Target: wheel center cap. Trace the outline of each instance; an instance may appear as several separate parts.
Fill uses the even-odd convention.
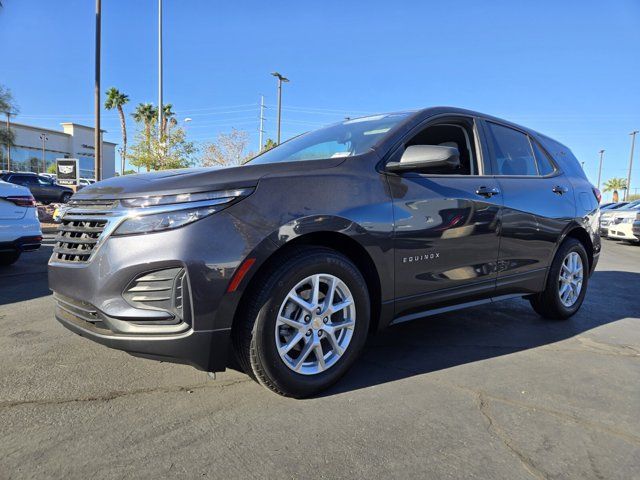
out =
[[[323,324],[323,322],[321,318],[319,317],[315,317],[312,322],[312,327],[316,330],[318,330],[322,328]]]

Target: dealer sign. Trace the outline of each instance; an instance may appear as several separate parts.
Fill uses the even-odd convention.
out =
[[[78,159],[73,159],[66,158],[62,159],[56,159],[56,163],[57,183],[61,185],[78,185],[79,180],[79,176]]]

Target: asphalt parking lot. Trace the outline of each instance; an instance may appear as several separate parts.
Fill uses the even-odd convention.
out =
[[[219,374],[215,381],[193,368],[143,360],[94,344],[67,331],[53,319],[53,301],[47,288],[46,263],[51,247],[46,246],[0,274],[0,478],[368,478],[600,479],[639,478],[640,466],[640,248],[604,240],[604,251],[581,312],[567,322],[546,322],[535,315],[525,300],[514,300],[399,325],[370,340],[363,358],[338,385],[321,397],[302,401],[277,397],[234,370]]]

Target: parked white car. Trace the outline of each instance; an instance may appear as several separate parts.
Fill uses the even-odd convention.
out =
[[[636,201],[624,203],[621,207],[617,208],[615,207],[611,207],[607,209],[601,211],[600,222],[600,233],[601,237],[605,238],[609,238],[609,231],[611,226],[613,225],[614,219],[618,217],[621,213],[625,212],[633,210],[636,214],[638,210],[634,210],[636,207],[640,207],[640,200],[636,200]]]
[[[23,186],[5,182],[0,180],[0,266],[10,265],[17,261],[22,252],[36,250],[41,246],[42,234],[36,206],[36,202],[29,189]]]
[[[633,225],[640,211],[640,203],[639,203],[631,207],[627,207],[616,212],[614,216],[611,219],[608,226],[608,238],[619,240],[626,240],[634,243],[640,241],[633,233]]]

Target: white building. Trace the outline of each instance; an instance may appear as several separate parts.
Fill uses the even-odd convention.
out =
[[[8,152],[6,145],[0,145],[0,170],[29,171],[40,173],[54,165],[57,158],[79,158],[80,177],[93,179],[95,175],[94,168],[94,128],[69,122],[61,124],[64,131],[42,128],[12,122],[10,128],[15,134],[15,144]],[[115,176],[115,143],[103,141],[102,156],[102,179]]]

